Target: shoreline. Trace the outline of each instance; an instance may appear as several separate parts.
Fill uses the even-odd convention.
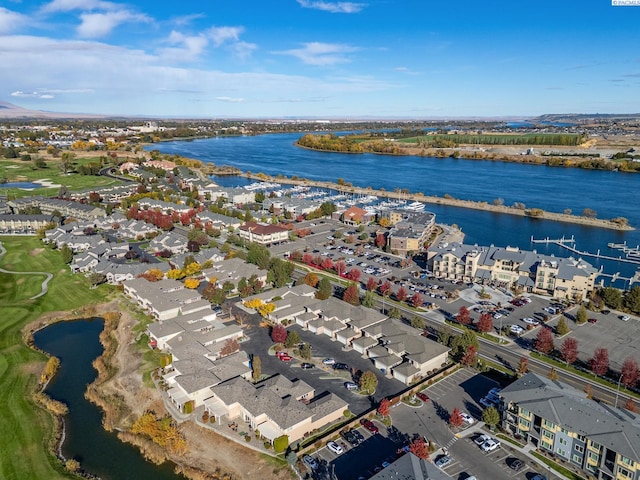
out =
[[[238,176],[261,181],[269,181],[293,185],[310,186],[335,190],[341,192],[368,195],[374,195],[391,199],[412,201],[486,211],[503,214],[515,215],[534,219],[555,221],[596,227],[622,231],[634,231],[634,226],[618,224],[610,220],[586,217],[545,211],[541,209],[532,208],[520,209],[511,206],[499,205],[494,205],[484,202],[434,196],[428,196],[421,193],[411,193],[393,192],[385,190],[366,188],[349,185],[341,185],[337,183],[326,181],[317,181],[306,179],[294,179],[283,176],[275,176],[259,173],[241,172]]]

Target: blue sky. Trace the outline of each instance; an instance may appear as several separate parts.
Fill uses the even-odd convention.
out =
[[[614,7],[611,0],[474,1],[470,0],[368,0],[351,2],[327,0],[140,0],[128,2],[95,0],[0,0],[0,99],[28,108],[64,112],[191,117],[295,117],[330,118],[392,117],[415,118],[487,116],[528,116],[546,113],[639,113],[640,105],[640,7]]]

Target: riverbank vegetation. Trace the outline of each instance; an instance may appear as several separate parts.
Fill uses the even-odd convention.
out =
[[[60,254],[42,246],[38,240],[32,237],[2,237],[2,243],[8,252],[0,260],[0,267],[13,272],[46,271],[53,273],[55,277],[48,283],[49,293],[34,300],[29,300],[40,288],[40,281],[35,282],[26,275],[16,275],[0,272],[0,301],[3,307],[3,313],[0,322],[0,432],[0,478],[45,478],[50,479],[69,478],[64,467],[54,454],[56,439],[56,423],[53,415],[38,405],[39,381],[47,360],[46,355],[27,347],[31,332],[45,325],[56,316],[54,312],[71,311],[65,315],[83,318],[83,306],[103,302],[112,290],[106,285],[92,290],[85,277],[72,275],[62,261]],[[29,324],[28,332],[21,332]]]

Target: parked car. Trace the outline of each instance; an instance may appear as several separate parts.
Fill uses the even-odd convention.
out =
[[[334,358],[326,358],[321,362],[325,365],[334,365],[336,363]]]
[[[374,434],[377,434],[379,431],[378,427],[371,421],[367,419],[364,418],[360,420],[360,422],[365,429]]]
[[[327,444],[327,448],[331,451],[337,455],[343,454],[344,450],[340,445],[333,441],[329,441]]]
[[[346,389],[351,391],[359,389],[359,387],[356,383],[348,381],[344,383],[344,386]]]
[[[547,477],[541,474],[537,474],[530,480],[547,480]]]
[[[351,431],[357,440],[359,444],[365,441],[364,437],[360,431],[358,430],[351,430]]]
[[[316,459],[309,455],[304,455],[302,460],[305,465],[311,469],[314,470],[318,467],[318,463]]]
[[[485,407],[490,407],[494,406],[496,402],[490,398],[488,397],[484,397],[480,399],[479,403]]]
[[[500,442],[494,439],[488,439],[481,447],[481,449],[485,452],[491,452],[495,450],[500,447]]]
[[[474,439],[474,443],[479,446],[481,446],[487,441],[491,439],[491,437],[490,436],[486,434],[483,434]]]
[[[429,397],[423,392],[419,392],[415,395],[422,401],[425,402],[425,403],[430,401]]]
[[[316,366],[312,363],[305,362],[301,364],[301,368],[304,369],[311,369],[315,367]]]
[[[603,311],[599,312],[605,315],[607,315],[611,313],[611,310],[605,309],[606,310],[601,310]]]
[[[282,351],[278,351],[275,353],[276,357],[280,358],[282,356],[288,356],[288,353]]]
[[[474,423],[475,421],[468,413],[464,412],[463,412],[460,414],[464,421],[470,425]]]
[[[589,317],[588,322],[593,324],[597,323],[597,319],[595,318],[590,318]]]
[[[449,456],[447,455],[443,455],[436,460],[435,465],[438,467],[443,468],[448,465],[452,463],[453,459]]]
[[[293,358],[289,355],[287,354],[283,354],[278,357],[281,361],[286,362],[292,361]]]
[[[349,370],[349,365],[345,363],[334,363],[333,365],[333,369],[338,370]]]
[[[521,470],[524,466],[524,462],[522,460],[515,458],[517,459],[512,460],[509,466],[512,470],[517,471]]]
[[[539,325],[539,321],[533,318],[529,317],[526,317],[522,319],[524,323],[535,326]]]
[[[625,322],[629,320],[631,318],[627,315],[623,315],[619,317],[621,318],[620,319]]]
[[[348,431],[341,433],[341,435],[347,442],[353,446],[357,446],[360,442],[357,436],[355,435],[353,430],[348,430]]]
[[[525,329],[519,325],[511,325],[510,330],[510,332],[514,334],[519,335],[523,334],[525,331]]]

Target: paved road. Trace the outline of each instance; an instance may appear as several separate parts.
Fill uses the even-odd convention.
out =
[[[52,274],[48,272],[20,272],[10,271],[0,268],[0,272],[9,274],[22,275],[43,275],[46,277],[41,286],[41,292],[34,296],[30,298],[31,300],[36,299],[44,295],[48,292],[48,285],[49,281],[53,278]],[[6,250],[0,241],[0,259],[6,254]]]

